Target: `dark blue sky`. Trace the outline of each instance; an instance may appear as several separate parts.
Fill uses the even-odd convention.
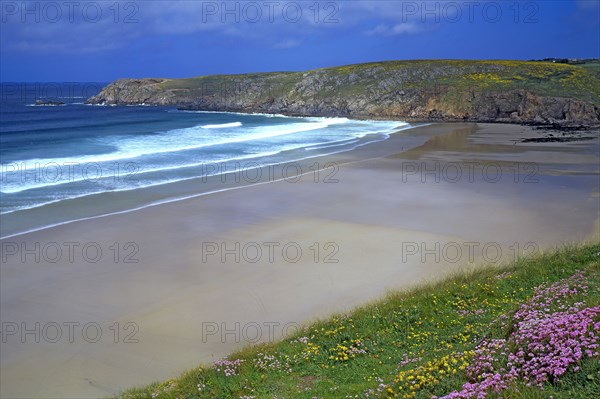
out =
[[[488,0],[444,1],[356,0],[322,1],[273,0],[237,1],[12,1],[1,0],[0,41],[0,80],[4,82],[29,81],[108,81],[125,77],[185,77],[222,73],[297,70],[372,61],[400,59],[533,59],[549,57],[600,58],[600,9],[598,0],[492,1]]]

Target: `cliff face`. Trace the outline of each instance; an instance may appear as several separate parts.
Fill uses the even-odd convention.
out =
[[[356,65],[315,70],[302,73],[273,73],[238,75],[220,75],[186,79],[124,79],[113,82],[86,102],[93,104],[128,104],[173,105],[185,109],[223,111],[274,113],[310,116],[344,116],[360,118],[395,118],[411,120],[458,120],[595,126],[600,124],[600,65],[582,66],[534,62],[496,61],[399,61]]]

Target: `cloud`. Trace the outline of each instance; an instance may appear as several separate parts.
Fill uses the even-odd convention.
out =
[[[62,3],[56,2],[46,3],[40,2],[2,3],[2,11],[0,43],[3,51],[20,52],[30,54],[76,54],[99,53],[111,51],[124,47],[141,34],[136,29],[135,23],[125,23],[120,15],[120,20],[115,22],[116,15],[109,14],[110,9],[74,8],[60,8]],[[54,8],[45,8],[45,4],[52,4]],[[105,3],[88,3],[91,4],[104,4],[108,7],[111,3]],[[6,8],[6,4],[10,4],[14,8]]]
[[[389,36],[407,34],[407,35],[420,33],[426,30],[425,29],[424,26],[416,23],[408,22],[406,23],[400,23],[393,25],[389,25],[381,24],[377,26],[373,29],[366,31],[367,35],[382,35]]]
[[[599,0],[576,0],[576,2],[577,8],[585,10],[592,10],[599,9],[600,7],[600,2],[597,1]]]
[[[135,1],[122,0],[106,2],[50,2],[32,1],[3,3],[0,41],[3,51],[39,54],[46,53],[69,54],[104,53],[130,47],[139,39],[163,39],[176,40],[181,36],[196,36],[200,39],[209,38],[214,41],[235,39],[240,42],[282,49],[297,47],[308,38],[314,38],[332,31],[352,30],[363,31],[366,26],[378,26],[371,31],[371,35],[387,35],[414,34],[422,31],[416,23],[400,21],[401,9],[396,1],[335,1],[317,0],[313,2],[207,1]],[[73,8],[67,4],[76,4]]]
[[[132,45],[134,40],[144,38],[149,40],[167,38],[174,40],[182,36],[196,36],[200,39],[209,38],[213,40],[232,38],[240,42],[262,44],[277,48],[290,48],[300,46],[303,37],[320,34],[322,28],[331,28],[323,25],[322,17],[313,15],[310,7],[314,3],[290,2],[260,2],[182,1],[158,1],[140,2],[122,1],[116,2],[92,2],[96,7],[84,8],[86,3],[80,3],[75,9],[69,9],[68,3],[54,2],[59,8],[46,9],[44,3],[39,1],[19,2],[10,2],[11,7],[5,10],[3,2],[0,43],[4,52],[79,54],[112,51]],[[250,8],[248,4],[259,5]],[[302,5],[297,7],[284,4]],[[269,6],[264,4],[278,4]]]
[[[265,46],[282,49],[298,47],[303,43],[344,35],[350,32],[362,32],[371,37],[384,36],[417,35],[456,23],[456,6],[460,7],[461,17],[459,22],[465,22],[469,13],[466,4],[478,3],[475,14],[481,22],[482,7],[491,0],[468,2],[441,0],[433,2],[393,0],[372,0],[332,1],[326,0],[302,1],[210,1],[160,0],[146,1],[117,0],[102,2],[2,2],[11,5],[12,9],[3,9],[0,40],[3,52],[78,54],[91,53],[107,53],[134,46],[141,40],[161,40],[173,42],[184,36],[196,37],[198,43],[207,41],[228,43],[234,41],[243,45]],[[597,0],[576,0],[579,11],[598,6]],[[62,14],[55,22],[55,12],[45,4],[60,5]],[[93,7],[86,9],[86,4],[97,4],[101,17],[96,19],[97,10]],[[22,12],[36,8],[40,11],[38,16]],[[66,4],[79,4],[72,14]],[[40,22],[32,21],[39,16]]]
[[[299,40],[293,39],[289,39],[284,41],[275,43],[272,47],[279,49],[287,49],[296,47],[300,46],[302,42]]]

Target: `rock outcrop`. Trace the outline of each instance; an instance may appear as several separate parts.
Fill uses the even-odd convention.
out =
[[[392,61],[299,72],[285,72],[239,75],[219,75],[185,79],[121,79],[110,84],[97,95],[89,99],[87,103],[125,105],[136,104],[177,106],[182,109],[198,110],[271,113],[307,116],[342,116],[360,118],[395,118],[404,120],[506,122],[512,123],[596,126],[600,125],[600,85],[599,68],[536,62],[498,61]]]
[[[36,100],[34,105],[37,106],[60,106],[65,105],[65,103],[61,101],[55,100],[45,100],[40,99]]]

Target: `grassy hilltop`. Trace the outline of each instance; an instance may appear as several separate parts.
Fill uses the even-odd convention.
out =
[[[428,120],[460,120],[573,125],[600,125],[600,62],[593,61],[577,65],[549,62],[507,61],[419,60],[377,62],[319,69],[303,72],[281,72],[233,75],[216,75],[182,79],[123,79],[112,83],[96,96],[89,99],[89,103],[175,105],[183,108],[222,111],[282,113],[292,115],[370,117]]]
[[[598,352],[600,333],[600,243],[520,260],[504,268],[488,268],[457,275],[442,282],[425,286],[406,292],[393,293],[384,299],[353,311],[311,324],[296,334],[280,342],[249,347],[209,366],[201,366],[175,379],[126,392],[122,398],[424,398],[440,397],[457,398],[485,397],[522,398],[593,398],[600,394],[600,358]]]

